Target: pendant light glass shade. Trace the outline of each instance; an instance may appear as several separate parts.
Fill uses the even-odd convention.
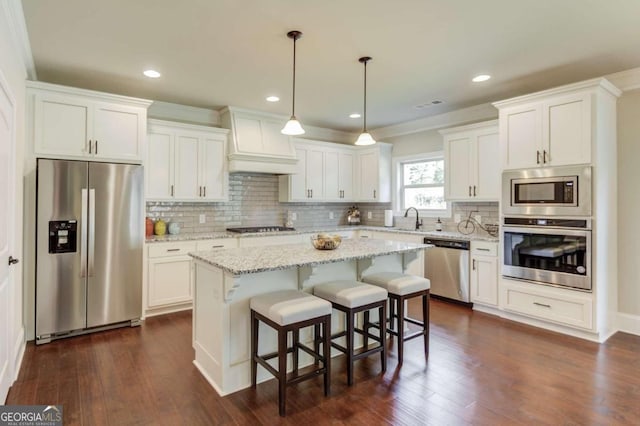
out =
[[[296,70],[296,42],[303,34],[299,31],[294,31],[287,32],[287,36],[293,40],[293,78],[292,101],[292,114],[290,119],[285,125],[281,131],[282,134],[294,136],[304,134],[305,132],[300,123],[295,116],[295,92]]]
[[[366,124],[367,114],[367,98],[366,100],[367,92],[367,74],[366,70],[367,62],[371,60],[371,57],[363,57],[359,58],[359,63],[363,63],[364,67],[364,103],[363,126],[363,130],[354,145],[364,146],[362,145],[372,145],[376,143],[372,136],[368,133]]]
[[[292,135],[292,136],[304,134],[305,132],[300,123],[293,115],[280,132],[286,135]]]
[[[355,141],[355,145],[363,146],[364,145],[372,145],[376,143],[376,142],[368,132],[364,132],[359,135],[359,136],[356,142]]]

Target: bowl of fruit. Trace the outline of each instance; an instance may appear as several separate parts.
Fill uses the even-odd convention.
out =
[[[325,234],[322,233],[311,237],[311,242],[315,249],[322,250],[333,250],[339,247],[341,243],[341,238],[339,235],[335,235]]]

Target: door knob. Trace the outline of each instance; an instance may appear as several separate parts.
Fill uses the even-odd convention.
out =
[[[11,265],[19,263],[19,259],[15,258],[14,258],[11,256],[9,256],[8,263],[8,265]]]

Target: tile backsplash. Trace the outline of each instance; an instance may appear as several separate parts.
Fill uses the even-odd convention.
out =
[[[309,203],[282,203],[278,201],[278,175],[250,173],[234,173],[229,175],[229,202],[198,203],[190,202],[146,202],[146,215],[154,220],[160,218],[168,222],[178,222],[182,234],[214,232],[224,231],[227,227],[250,226],[284,225],[288,212],[296,213],[297,219],[293,222],[295,227],[328,226],[347,225],[347,209],[355,203],[331,203],[327,202]],[[472,211],[477,210],[482,219],[482,223],[498,223],[498,203],[454,203],[453,210],[454,217],[441,219],[443,223],[443,229],[452,231],[456,230],[455,214],[460,214],[463,219]],[[360,209],[362,225],[384,226],[384,209],[391,209],[391,203],[357,203]],[[394,218],[394,225],[410,227],[415,219],[398,216]],[[423,218],[424,229],[431,229],[435,227],[436,218]],[[201,224],[199,219],[202,214],[206,223]],[[373,218],[368,219],[368,212]]]

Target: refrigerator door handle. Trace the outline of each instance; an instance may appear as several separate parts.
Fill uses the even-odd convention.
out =
[[[89,220],[88,243],[88,276],[92,277],[94,273],[94,266],[95,244],[95,189],[91,188],[93,189],[89,189]]]
[[[87,210],[88,204],[88,196],[87,189],[82,189],[81,192],[81,221],[80,228],[81,232],[80,243],[80,274],[81,278],[85,278],[87,274],[87,236],[88,214]]]

